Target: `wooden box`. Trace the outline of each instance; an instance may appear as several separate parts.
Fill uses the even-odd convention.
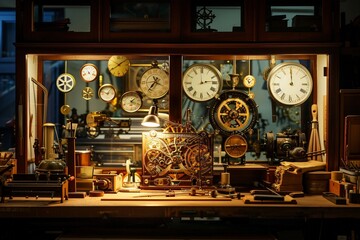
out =
[[[331,177],[331,172],[323,171],[311,171],[313,172],[308,172],[304,173],[304,190],[307,194],[311,194],[315,195],[320,194],[320,195],[324,192],[328,192],[329,190],[329,180]]]

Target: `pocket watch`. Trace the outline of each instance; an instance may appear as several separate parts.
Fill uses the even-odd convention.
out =
[[[66,93],[71,91],[74,88],[76,81],[74,76],[68,73],[64,73],[60,75],[59,75],[56,81],[56,85],[58,89],[62,92]]]
[[[192,100],[202,102],[207,101],[213,98],[221,91],[222,87],[222,77],[221,73],[217,68],[210,64],[193,64],[186,70],[183,76],[182,83],[183,89],[187,96]]]
[[[130,65],[130,61],[126,58],[128,57],[118,55],[114,55],[113,57],[112,55],[108,61],[108,68],[111,74],[117,77],[120,77],[125,75],[129,69]]]
[[[101,86],[98,91],[98,95],[100,99],[106,102],[111,102],[116,96],[116,90],[112,84],[105,84]]]
[[[310,96],[312,92],[313,84],[312,76],[305,66],[298,63],[286,62],[288,63],[282,63],[276,66],[270,71],[267,82],[267,85],[270,96],[278,103],[281,105],[290,106],[295,106],[300,105],[306,101]]]
[[[125,92],[121,97],[121,102],[120,100],[121,107],[124,111],[129,112],[135,112],[139,110],[141,108],[142,104],[142,98],[140,94],[136,91],[127,91],[129,92]]]
[[[86,82],[90,82],[94,81],[97,77],[99,72],[98,73],[98,69],[95,64],[87,63],[83,65],[80,70],[80,75],[83,81],[84,80]]]
[[[90,87],[85,87],[82,91],[82,98],[86,100],[89,100],[93,97],[94,93],[93,89]]]
[[[158,99],[164,96],[168,93],[169,89],[169,76],[167,72],[157,66],[157,62],[153,62],[151,68],[145,71],[141,78],[140,83],[140,88],[143,93],[148,97],[152,99]]]

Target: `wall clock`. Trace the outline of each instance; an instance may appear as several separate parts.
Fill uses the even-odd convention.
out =
[[[287,62],[275,66],[270,72],[267,81],[267,85],[269,93],[273,100],[281,105],[290,106],[295,106],[300,105],[306,101],[310,96],[312,92],[313,85],[313,81],[312,77],[310,73],[305,66],[298,63]]]
[[[161,98],[167,94],[169,90],[169,77],[168,73],[164,70],[158,67],[157,62],[153,62],[152,67],[144,72],[141,78],[140,82],[140,86],[139,86],[142,92],[148,97],[152,99],[157,99]]]
[[[106,102],[111,102],[116,96],[116,90],[112,84],[105,84],[101,86],[98,91],[98,95],[100,99]]]
[[[99,72],[98,71],[98,67],[97,69],[96,65],[89,63],[85,63],[80,69],[80,75],[83,81],[84,80],[86,82],[91,82],[95,80],[98,76]]]
[[[76,81],[74,76],[68,73],[64,73],[60,75],[59,75],[56,81],[56,85],[59,90],[64,93],[69,92],[74,88]]]
[[[217,68],[210,64],[193,64],[186,70],[183,76],[182,83],[183,89],[187,96],[192,100],[202,102],[207,101],[214,98],[222,89],[222,74]]]
[[[126,58],[128,57],[118,55],[114,55],[113,57],[112,55],[108,61],[108,69],[112,75],[116,76],[117,77],[121,77],[125,75],[129,69],[130,65],[130,61]]]
[[[121,97],[120,104],[122,109],[127,112],[134,112],[138,111],[141,108],[142,104],[142,96],[136,91],[127,91],[129,92],[125,92]]]

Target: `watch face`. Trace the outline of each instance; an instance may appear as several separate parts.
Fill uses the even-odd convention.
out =
[[[105,101],[106,102],[111,102],[116,96],[116,91],[114,87],[110,84],[103,84],[99,89],[98,94],[101,100]]]
[[[120,77],[125,75],[129,69],[130,65],[130,61],[124,56],[115,55],[115,56],[110,57],[110,59],[108,61],[108,68],[111,74],[112,74],[117,77]]]
[[[283,63],[274,67],[269,74],[267,82],[268,89],[271,96],[274,100],[280,104],[290,106],[295,106],[300,105],[306,101],[310,96],[312,92],[313,84],[312,76],[308,70],[303,65],[296,63]]]
[[[245,87],[250,88],[254,86],[256,82],[256,80],[254,76],[250,75],[246,75],[243,80],[243,83]]]
[[[221,91],[222,87],[222,79],[221,74],[219,70],[213,66],[209,64],[194,64],[188,68],[185,72],[183,76],[182,83],[183,89],[187,96],[191,99],[197,101],[207,101],[213,98]]]
[[[60,75],[59,75],[57,79],[56,84],[57,88],[62,92],[70,92],[74,87],[76,82],[74,76],[68,73],[64,73]]]
[[[144,72],[144,73],[141,78],[140,85],[141,91],[148,97],[152,99],[156,99],[160,98],[164,96],[168,93],[169,89],[169,76],[167,72],[157,67],[153,67]]]
[[[142,98],[138,92],[134,91],[128,91],[123,94],[121,98],[121,106],[124,111],[129,112],[135,112],[139,110],[141,108],[142,104]]]
[[[80,75],[82,79],[86,82],[90,82],[95,80],[96,79],[98,75],[98,71],[97,67],[93,64],[87,63],[82,66],[80,70]]]

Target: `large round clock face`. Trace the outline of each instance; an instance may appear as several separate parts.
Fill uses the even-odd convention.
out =
[[[114,55],[113,57],[112,55],[108,61],[108,68],[111,74],[117,77],[120,77],[125,75],[129,69],[130,65],[130,61],[126,58],[128,57],[118,55]]]
[[[156,99],[160,98],[164,96],[168,93],[169,89],[169,76],[167,72],[163,70],[158,67],[153,67],[145,71],[141,78],[140,83],[140,88],[143,93],[148,97],[152,99]]]
[[[87,63],[82,66],[80,70],[80,75],[82,79],[86,82],[90,82],[95,80],[96,79],[98,75],[98,71],[97,67],[93,64]]]
[[[183,89],[187,96],[191,99],[195,101],[201,101],[199,102],[207,101],[213,98],[221,91],[222,87],[222,76],[219,70],[215,67],[209,64],[194,64],[188,68],[185,72],[183,76],[182,83]]]
[[[267,82],[267,86],[271,97],[278,103],[282,105],[291,106],[295,106],[300,105],[306,101],[310,96],[312,92],[313,84],[312,76],[308,70],[302,65],[298,63],[289,63],[280,64],[274,67],[269,74]]]

